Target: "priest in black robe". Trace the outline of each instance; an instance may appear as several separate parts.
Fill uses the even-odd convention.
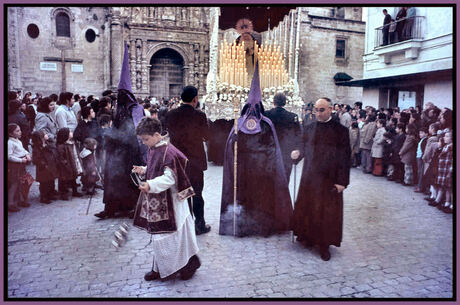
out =
[[[292,226],[298,241],[309,247],[317,244],[320,249],[321,258],[326,261],[330,259],[329,245],[340,247],[342,237],[343,215],[343,200],[342,193],[349,183],[350,163],[349,130],[331,118],[332,109],[331,101],[327,98],[321,98],[314,104],[314,111],[316,115],[317,121],[305,126],[303,134],[301,150],[292,152],[292,159],[299,161],[303,156],[304,162],[298,195],[295,205]]]
[[[275,129],[271,121],[263,115],[263,109],[261,101],[261,96],[257,63],[248,99],[237,122],[238,132],[236,138],[232,129],[227,140],[224,162],[223,185],[219,234],[224,235],[250,236],[255,235],[267,236],[289,230],[292,213],[292,205],[280,149]],[[237,188],[236,205],[234,199],[234,143],[237,139],[238,150],[237,155]]]

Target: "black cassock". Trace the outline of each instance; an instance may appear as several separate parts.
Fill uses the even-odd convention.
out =
[[[349,183],[350,161],[349,130],[332,119],[325,123],[319,122],[314,122],[304,127],[302,147],[302,154],[304,162],[298,195],[295,206],[292,225],[295,235],[318,245],[333,245],[339,247],[342,239],[343,213],[343,200],[342,193],[337,193],[334,189],[334,184],[338,184],[346,187]]]

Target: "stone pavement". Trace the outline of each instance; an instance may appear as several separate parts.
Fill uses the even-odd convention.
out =
[[[453,298],[453,217],[427,205],[421,194],[414,193],[411,188],[390,182],[383,178],[364,174],[356,168],[351,170],[351,184],[344,194],[344,229],[342,247],[331,247],[332,259],[327,262],[321,261],[317,249],[309,250],[292,241],[289,233],[268,237],[252,237],[238,238],[218,235],[222,171],[222,167],[210,165],[205,174],[205,216],[212,229],[209,234],[198,236],[202,266],[191,280],[185,281],[178,279],[167,282],[145,282],[142,276],[151,269],[152,259],[148,233],[132,226],[129,219],[98,220],[93,214],[103,209],[101,190],[93,199],[89,215],[85,215],[88,201],[87,197],[66,201],[57,201],[47,205],[38,203],[38,188],[35,182],[29,197],[32,207],[8,215],[8,297],[146,297],[150,298],[191,297],[321,298],[326,297],[349,298]],[[114,232],[122,222],[128,222],[131,228],[128,243],[117,251],[111,244]],[[299,181],[301,167],[299,163],[297,175]]]

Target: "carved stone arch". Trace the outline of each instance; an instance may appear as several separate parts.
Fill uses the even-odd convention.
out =
[[[184,85],[189,83],[189,66],[191,61],[188,52],[176,44],[172,43],[164,42],[149,48],[145,58],[149,64],[148,81],[148,89],[149,95],[160,97],[170,97],[179,95]]]
[[[187,51],[186,51],[181,47],[173,43],[164,42],[166,43],[162,43],[153,46],[148,50],[146,58],[149,63],[153,55],[157,52],[162,49],[167,48],[174,50],[179,53],[182,57],[184,61],[184,66],[188,66],[190,62],[190,56]]]
[[[70,8],[66,7],[54,7],[50,12],[50,22],[52,23],[51,30],[51,43],[57,48],[62,50],[65,49],[70,49],[75,47],[75,38],[76,34],[75,19],[75,15]],[[60,13],[64,13],[68,15],[70,24],[69,23],[70,29],[70,37],[57,36],[56,29],[56,16]]]
[[[51,10],[51,17],[54,21],[55,19],[57,14],[61,12],[63,12],[67,14],[72,22],[75,20],[75,16],[71,10],[67,7],[56,7]]]

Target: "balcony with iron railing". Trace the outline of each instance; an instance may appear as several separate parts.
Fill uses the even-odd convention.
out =
[[[424,16],[413,16],[415,17],[404,18],[379,27],[375,29],[374,50],[374,54],[380,56],[382,62],[387,64],[391,63],[391,57],[399,53],[405,53],[405,57],[408,59],[414,59],[418,57],[418,53],[423,41],[423,30]]]

